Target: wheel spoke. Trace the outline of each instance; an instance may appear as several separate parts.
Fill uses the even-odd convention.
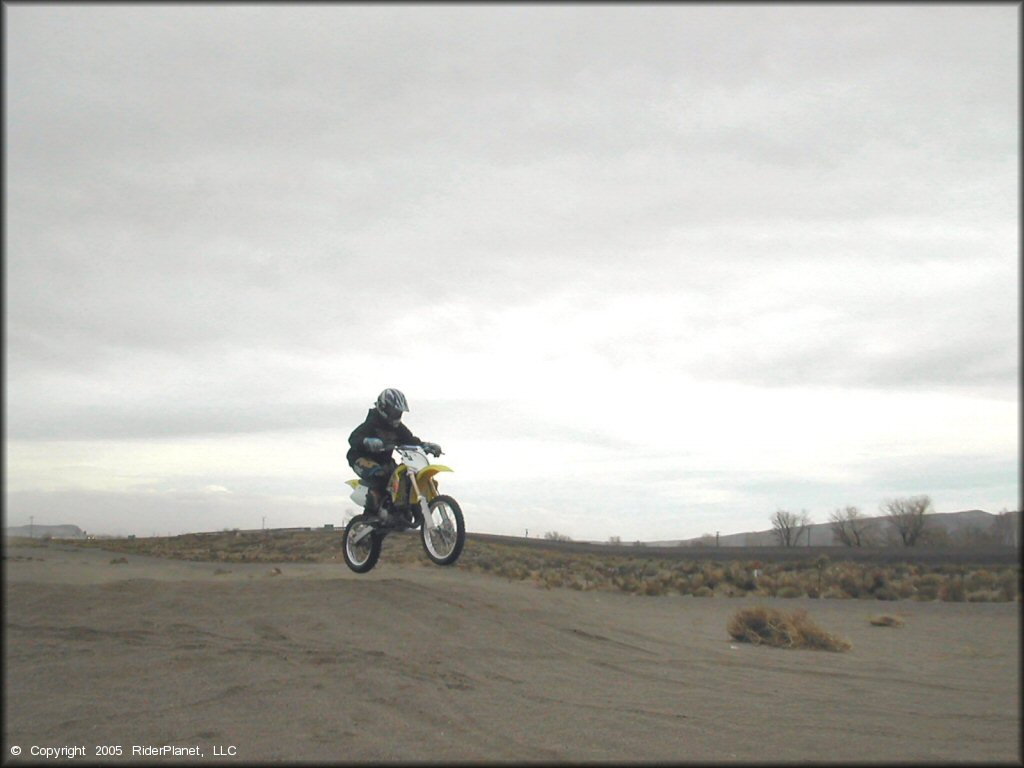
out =
[[[450,530],[440,527],[434,527],[430,533],[432,548],[439,557],[447,556],[450,552],[454,541],[454,537]]]

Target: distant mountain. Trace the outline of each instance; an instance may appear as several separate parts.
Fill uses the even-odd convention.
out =
[[[68,538],[77,539],[86,538],[86,532],[76,525],[24,525],[5,528],[4,535],[8,537],[59,538]]]
[[[981,532],[989,532],[995,524],[999,516],[980,510],[967,510],[953,513],[931,513],[927,515],[928,521],[927,526],[932,529],[940,528],[951,536],[965,533],[971,529]],[[775,546],[778,542],[772,530],[768,530],[722,535],[718,536],[717,545],[722,546],[734,547],[751,546]],[[809,525],[810,539],[810,546],[828,546],[836,544],[830,522],[820,522]],[[715,536],[681,540],[649,542],[653,546],[685,546],[716,545]],[[876,532],[883,533],[891,527],[888,521],[882,516],[864,518],[874,524]],[[1021,512],[1013,512],[1013,531],[1019,531]],[[800,539],[801,545],[808,546],[807,534],[803,534]]]

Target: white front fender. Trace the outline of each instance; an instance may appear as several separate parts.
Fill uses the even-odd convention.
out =
[[[352,479],[345,482],[354,489],[353,490],[349,497],[360,507],[365,507],[368,489],[366,485],[361,485],[359,479]]]

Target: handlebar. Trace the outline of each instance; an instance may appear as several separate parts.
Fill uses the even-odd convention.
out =
[[[419,445],[398,445],[390,446],[386,445],[385,448],[389,448],[392,450],[420,450],[429,455],[438,456],[442,455],[442,451],[435,452],[428,450],[425,446]]]

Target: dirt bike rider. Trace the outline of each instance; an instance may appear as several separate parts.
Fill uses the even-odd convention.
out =
[[[392,457],[392,451],[395,445],[418,445],[428,452],[438,456],[442,449],[435,443],[426,442],[413,435],[409,428],[401,421],[403,412],[410,411],[403,392],[390,387],[380,393],[374,406],[368,412],[365,420],[349,436],[350,448],[346,455],[346,459],[360,480],[368,489],[365,511],[370,514],[378,514],[386,491],[386,485],[396,465]]]

